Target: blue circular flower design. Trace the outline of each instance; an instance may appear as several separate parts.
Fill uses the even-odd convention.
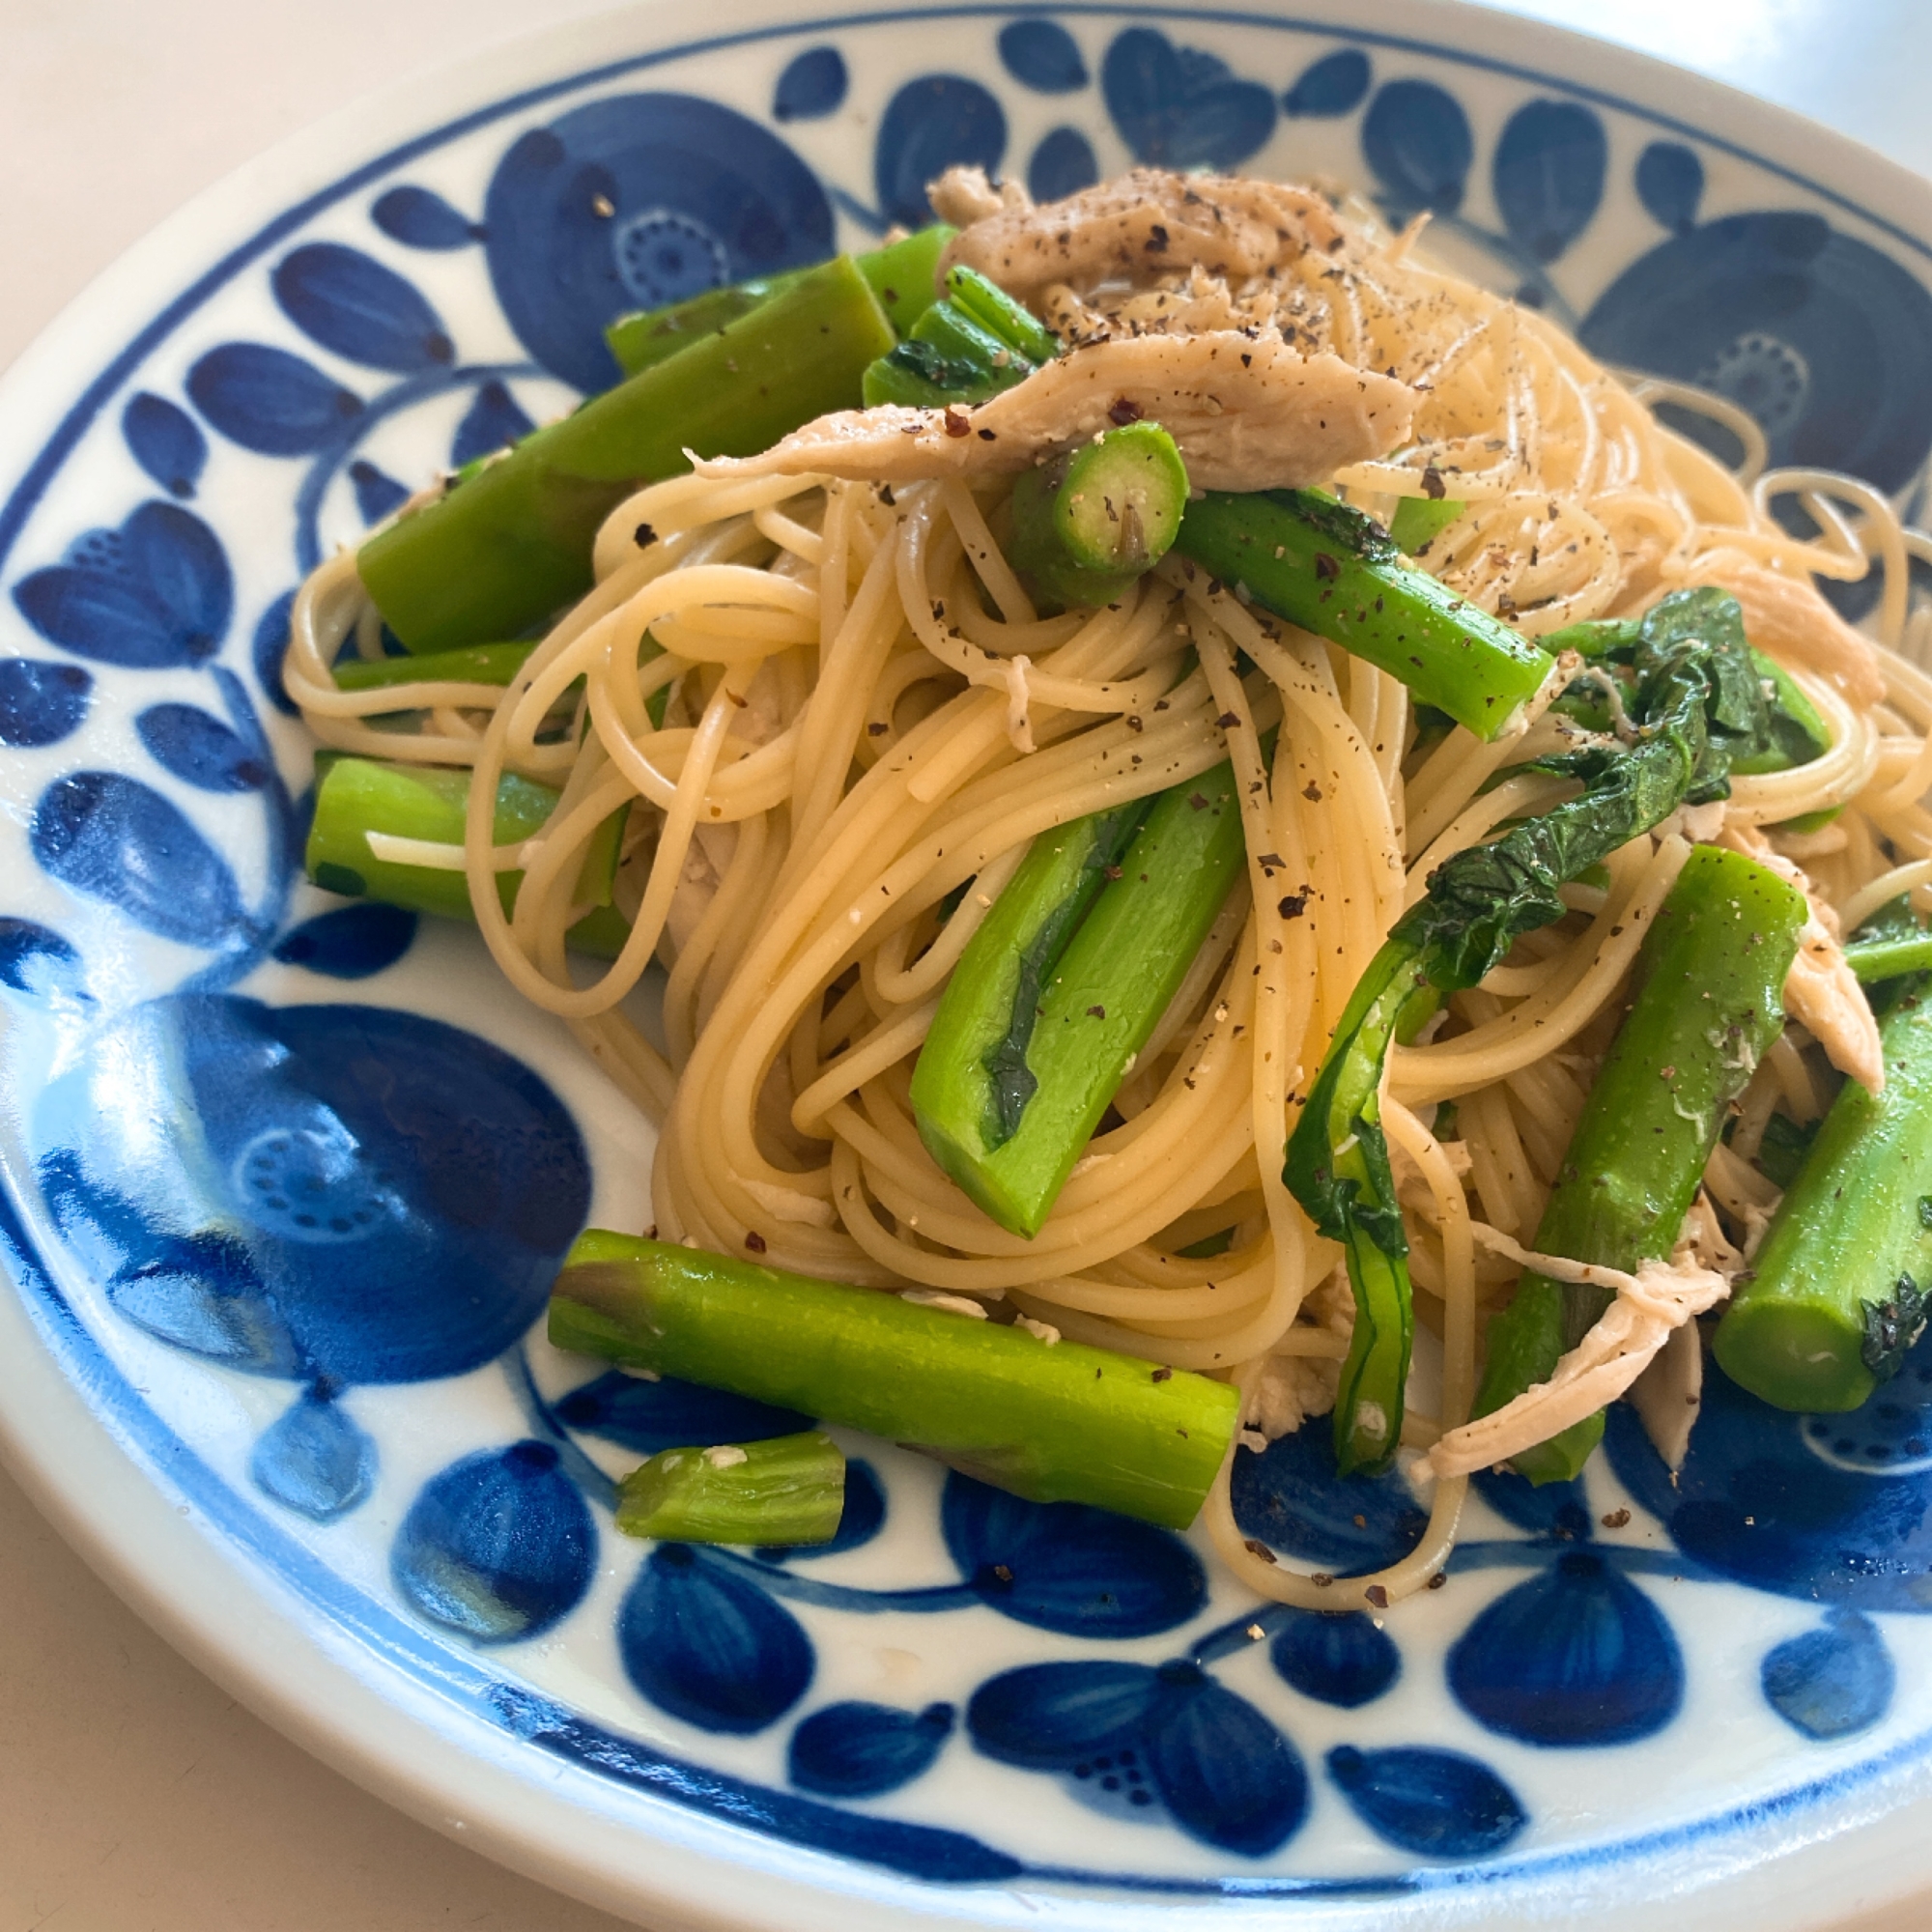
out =
[[[759,124],[716,103],[678,94],[639,94],[595,100],[518,138],[497,164],[485,203],[486,252],[497,299],[513,328],[540,364],[582,391],[607,387],[620,373],[602,336],[604,326],[620,313],[677,301],[718,284],[809,264],[833,252],[833,211],[817,180],[786,144]]]

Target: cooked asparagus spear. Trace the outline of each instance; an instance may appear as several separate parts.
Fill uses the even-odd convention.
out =
[[[1212,491],[1188,505],[1176,544],[1179,551],[1256,605],[1336,642],[1403,680],[1420,701],[1443,711],[1485,740],[1495,738],[1539,689],[1555,663],[1549,655],[1405,559],[1388,533],[1371,518],[1319,492],[1303,490],[1241,496]]]
[[[849,257],[841,257],[802,274],[779,295],[535,433],[439,499],[398,519],[364,542],[357,558],[362,581],[394,632],[412,652],[440,651],[516,635],[591,586],[591,540],[602,518],[634,487],[688,469],[687,449],[705,455],[753,455],[815,415],[858,403],[864,370],[895,338],[870,286]]]
[[[1073,606],[1102,606],[1115,600],[1166,554],[1179,526],[1189,489],[1185,468],[1171,436],[1153,422],[1137,422],[1114,430],[1018,477],[1011,500],[1013,529],[1008,557],[1042,614]]]
[[[980,1480],[1037,1501],[1082,1501],[1179,1529],[1191,1523],[1225,1456],[1236,1423],[1239,1398],[1233,1386],[1069,1342],[1048,1345],[1019,1329],[918,1305],[892,1293],[824,1282],[678,1245],[591,1229],[573,1245],[552,1293],[549,1333],[554,1345],[787,1406],[921,1449]]]
[[[622,1480],[616,1513],[617,1528],[628,1535],[698,1543],[790,1546],[822,1544],[836,1537],[843,1510],[845,1458],[823,1432],[813,1431],[739,1445],[691,1446],[659,1452]]]
[[[460,848],[464,841],[469,771],[336,755],[325,762],[305,853],[310,880],[327,890],[467,922],[473,917],[465,871],[379,859],[368,844],[371,832]],[[620,810],[600,827],[585,855],[578,885],[579,896],[596,907],[571,929],[571,943],[588,953],[615,957],[629,929],[611,902],[611,889],[621,846],[624,813]],[[493,839],[498,846],[518,843],[538,832],[555,808],[558,792],[536,781],[507,773],[498,783]],[[497,875],[505,913],[512,912],[524,874],[517,870]]]
[[[1634,1272],[1641,1262],[1668,1256],[1730,1108],[1783,1028],[1781,991],[1809,911],[1802,892],[1747,857],[1708,844],[1693,850],[1659,913],[1637,959],[1634,997],[1591,1091],[1532,1244],[1540,1252]],[[1560,1356],[1577,1345],[1610,1302],[1607,1291],[1525,1273],[1510,1305],[1489,1325],[1487,1368],[1474,1408],[1486,1415],[1550,1376]],[[1571,1480],[1603,1435],[1602,1412],[1511,1461],[1533,1483]]]
[[[1842,1087],[1754,1258],[1752,1276],[1740,1281],[1716,1335],[1716,1360],[1731,1378],[1780,1408],[1828,1412],[1856,1408],[1891,1376],[1924,1325],[1925,1300],[1920,1285],[1932,1276],[1932,984],[1921,976],[1909,980],[1880,1025],[1887,1082],[1877,1096],[1853,1080]]]

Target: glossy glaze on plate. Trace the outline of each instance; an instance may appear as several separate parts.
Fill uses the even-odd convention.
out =
[[[188,1568],[142,1541],[143,1512],[191,1513],[242,1592],[303,1637],[274,1690],[208,1605],[208,1645],[322,1744],[423,1808],[527,1786],[524,1830],[499,1822],[490,1848],[617,1905],[696,1911],[706,1860],[769,1866],[820,1901],[1005,1920],[1023,1891],[1075,1917],[1126,1897],[1305,1900],[1516,1913],[1586,1877],[1653,1891],[1884,1809],[1932,1747],[1932,1343],[1858,1416],[1781,1416],[1717,1378],[1683,1477],[1673,1485],[1624,1410],[1583,1481],[1558,1490],[1482,1478],[1444,1587],[1378,1618],[1256,1605],[1190,1540],[1072,1506],[1030,1506],[857,1437],[840,1540],[813,1552],[639,1547],[612,1530],[612,1476],[663,1446],[787,1433],[802,1418],[682,1385],[600,1373],[532,1335],[555,1261],[583,1221],[641,1226],[649,1136],[566,1037],[500,989],[474,935],[300,883],[308,753],[277,676],[294,583],[436,470],[494,450],[615,375],[599,332],[611,314],[800,263],[925,214],[923,183],[951,161],[974,160],[1057,196],[1135,161],[1337,179],[1400,221],[1427,208],[1439,255],[1566,322],[1599,356],[1719,388],[1758,416],[1774,459],[1851,469],[1915,507],[1932,436],[1931,233],[1807,169],[1768,113],[1769,155],[1575,79],[1573,43],[1490,21],[1481,43],[1535,43],[1574,79],[1441,43],[1442,10],[1356,9],[1344,27],[1262,15],[987,8],[784,24],[687,43],[667,13],[564,38],[526,88],[450,83],[444,115],[398,105],[309,147],[286,198],[233,188],[153,248],[139,313],[81,304],[90,362],[15,406],[0,445],[0,969],[6,1093],[0,1233],[32,1343],[0,1383],[6,1433],[77,1535],[120,1540],[109,1568],[192,1625]],[[1292,1559],[1340,1575],[1388,1562],[1415,1539],[1422,1512],[1404,1480],[1340,1484],[1318,1428],[1236,1461],[1241,1523]],[[62,1448],[34,1431],[53,1384],[80,1396],[128,1463],[118,1512],[62,1483]],[[327,1739],[337,1672],[394,1719]],[[624,1835],[677,1855],[626,1888],[611,1860]],[[728,1888],[713,1898],[735,1920],[802,1923]],[[1435,21],[1437,43],[1378,29]]]

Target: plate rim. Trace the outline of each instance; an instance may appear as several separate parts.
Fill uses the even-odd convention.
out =
[[[1161,1926],[1239,1905],[1225,1892],[1157,1904],[1109,1889],[1067,1895],[977,1885],[943,1889],[662,1802],[649,1830],[566,1796],[559,1820],[532,1817],[533,1765],[506,1732],[498,1758],[398,1713],[404,1701],[354,1668],[287,1582],[216,1536],[98,1408],[34,1319],[24,1279],[0,1307],[0,1456],[45,1517],[121,1598],[197,1666],[304,1748],[412,1816],[532,1877],[616,1913],[689,1926],[879,1927],[980,1923],[1129,1924],[1157,1911]],[[781,38],[927,19],[1035,14],[1310,29],[1542,82],[1667,126],[1821,195],[1932,259],[1932,183],[1804,116],[1627,48],[1454,0],[1378,0],[1378,27],[1363,26],[1346,0],[1280,8],[1078,0],[1025,9],[992,0],[947,0],[798,17],[785,0],[734,0],[732,30],[634,51],[670,13],[665,0],[545,28],[389,85],[298,131],[196,195],[92,279],[0,377],[0,449],[40,446],[0,510],[0,563],[71,448],[142,358],[209,295],[311,216],[424,151],[565,92],[699,53]],[[1696,1821],[1688,1838],[1708,1837],[1696,1883],[1730,1865],[1727,1907],[1746,1889],[1765,1891],[1758,1925],[1816,1925],[1804,1861],[1845,1861],[1905,1799],[1901,1778],[1932,1791],[1932,1734],[1749,1807],[1760,1830],[1834,1785],[1864,1792],[1863,1822],[1758,1859],[1738,1806]],[[1670,1832],[1522,1862],[1530,1875],[1481,1866],[1434,1893],[1445,1924],[1493,1906],[1523,1924],[1553,1915],[1580,1926],[1577,1864],[1668,1874]],[[1932,1888],[1932,1860],[1910,1861],[1881,1839],[1858,1849],[1863,1905]],[[100,364],[99,342],[122,335],[116,313],[148,313],[156,291],[245,222],[249,228]],[[1839,190],[1746,144],[1746,130],[1791,127],[1797,151],[1856,189]],[[1300,1906],[1305,1922],[1347,1923],[1403,1909],[1404,1892],[1379,1889],[1360,1908],[1332,1898]],[[35,1253],[28,1218],[0,1202],[0,1236],[22,1239],[21,1272],[43,1269],[58,1297],[59,1267]],[[1523,56],[1510,60],[1448,42],[1461,26],[1477,39],[1510,33]],[[560,1843],[556,1826],[589,1821],[607,1856]],[[334,168],[329,180],[291,203],[287,186]],[[14,425],[48,413],[59,416],[43,440]],[[1570,77],[1579,61],[1619,86]],[[447,110],[424,131],[424,95]],[[291,1640],[308,1654],[302,1672],[288,1671]],[[656,1854],[658,1870],[635,1870],[639,1851]]]

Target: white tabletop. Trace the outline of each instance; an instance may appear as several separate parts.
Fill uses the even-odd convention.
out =
[[[0,1932],[618,1932],[618,1921],[514,1876],[381,1804],[286,1742],[185,1663],[93,1577],[0,1473]],[[0,0],[1,367],[5,367],[99,270],[175,207],[281,137],[376,86],[558,19],[603,10],[600,0]],[[1932,173],[1932,128],[1923,79],[1932,62],[1932,0],[1506,0],[1503,10],[1613,37],[1811,115],[1919,170]]]

